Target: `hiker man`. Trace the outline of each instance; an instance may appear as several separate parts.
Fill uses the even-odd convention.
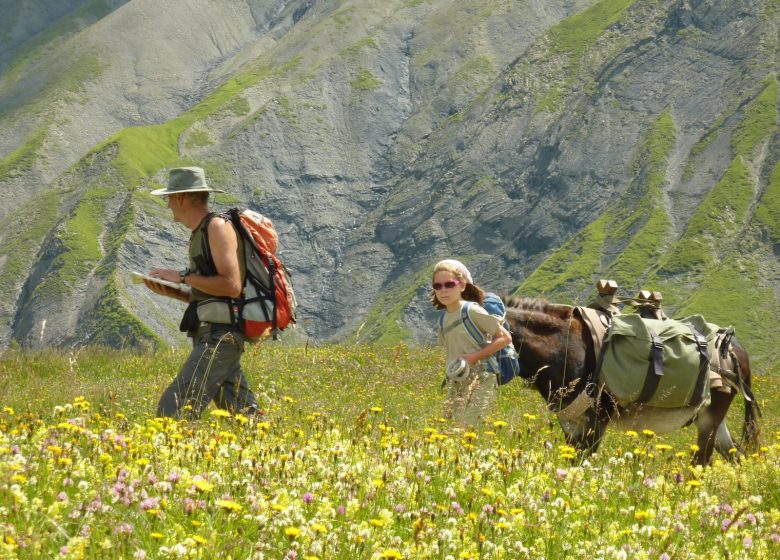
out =
[[[150,194],[165,196],[174,221],[181,223],[191,231],[189,247],[189,266],[183,270],[154,268],[150,271],[149,276],[177,283],[183,288],[178,289],[145,279],[145,284],[153,292],[189,303],[180,326],[192,339],[193,349],[177,376],[160,398],[157,410],[157,416],[178,418],[184,416],[197,419],[212,399],[219,408],[256,417],[260,415],[255,396],[249,386],[240,364],[245,340],[231,312],[233,301],[242,295],[244,273],[243,248],[233,224],[208,211],[209,193],[225,191],[208,187],[203,169],[195,166],[171,169],[167,188],[154,190]]]

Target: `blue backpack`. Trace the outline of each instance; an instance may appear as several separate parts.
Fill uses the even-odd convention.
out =
[[[489,357],[486,361],[488,371],[496,374],[498,385],[505,385],[521,372],[517,353],[512,344],[510,344]],[[488,292],[484,298],[483,307],[489,314],[503,319],[503,327],[509,332],[509,325],[505,318],[505,307],[502,300],[496,294]],[[488,342],[483,334],[469,317],[468,310],[472,302],[466,302],[461,308],[461,320],[470,336],[481,346],[485,346]],[[439,329],[443,331],[444,313],[439,316]]]

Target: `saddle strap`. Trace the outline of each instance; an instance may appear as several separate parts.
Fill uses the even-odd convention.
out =
[[[699,371],[695,388],[688,405],[693,407],[698,406],[703,402],[704,384],[709,380],[709,356],[706,337],[697,331],[690,323],[688,326],[696,340],[697,348],[699,353],[700,359]]]
[[[635,401],[640,404],[649,402],[657,390],[660,380],[663,375],[663,361],[664,349],[662,340],[652,329],[648,329],[652,341],[649,359],[649,366],[647,375],[645,377],[645,381],[639,396]]]

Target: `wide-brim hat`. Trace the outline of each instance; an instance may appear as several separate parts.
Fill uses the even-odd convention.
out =
[[[151,195],[166,195],[197,192],[207,192],[224,193],[225,190],[215,189],[207,185],[204,169],[198,167],[182,167],[171,169],[167,188],[152,190]]]

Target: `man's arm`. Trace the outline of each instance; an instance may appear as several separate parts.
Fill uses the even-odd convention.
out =
[[[187,283],[192,287],[207,294],[219,297],[225,297],[238,298],[242,292],[242,287],[239,264],[237,255],[238,241],[236,232],[231,223],[220,218],[216,218],[211,220],[208,226],[208,233],[209,245],[213,261],[217,272],[216,276],[205,276],[193,273],[187,276]]]
[[[237,253],[238,241],[236,231],[230,223],[220,218],[210,220],[208,227],[208,237],[210,250],[217,274],[213,276],[206,276],[194,273],[188,274],[186,278],[187,285],[211,296],[237,298],[241,295],[242,287]],[[146,285],[156,293],[189,302],[189,296],[183,292],[147,281]],[[152,269],[149,275],[174,282],[180,282],[180,272],[172,269]]]

